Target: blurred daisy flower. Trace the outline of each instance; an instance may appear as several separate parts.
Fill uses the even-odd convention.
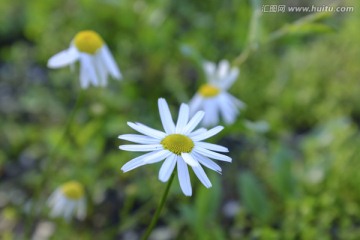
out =
[[[50,68],[60,68],[69,65],[73,66],[73,65],[78,59],[80,63],[80,82],[82,88],[86,88],[91,84],[95,86],[106,86],[108,75],[110,75],[116,79],[121,79],[121,74],[110,51],[100,35],[93,31],[89,30],[78,32],[72,41],[69,48],[58,53],[49,59],[47,65]]]
[[[210,159],[231,162],[232,158],[216,152],[228,152],[228,148],[218,145],[202,141],[213,136],[220,132],[224,128],[220,125],[209,130],[203,128],[193,131],[205,115],[203,111],[199,111],[189,120],[189,106],[185,104],[181,105],[176,125],[174,123],[168,106],[165,100],[160,97],[158,104],[161,121],[165,132],[159,131],[139,123],[128,122],[129,126],[143,135],[135,134],[128,134],[120,135],[119,138],[139,144],[137,145],[122,145],[118,148],[122,150],[130,151],[149,152],[131,160],[122,167],[122,171],[127,172],[143,165],[159,162],[165,159],[159,171],[159,180],[163,182],[168,181],[176,165],[177,167],[177,173],[181,189],[186,196],[192,196],[192,190],[188,168],[188,164],[192,168],[195,174],[205,187],[210,188],[211,183],[202,167],[202,165],[215,171],[221,173],[221,167]]]
[[[201,86],[196,94],[189,103],[190,109],[192,115],[199,110],[205,111],[205,116],[202,122],[202,126],[213,126],[219,124],[219,115],[221,115],[223,120],[226,124],[230,124],[234,123],[238,114],[240,109],[244,108],[245,104],[227,92],[227,91],[235,81],[237,78],[239,73],[239,69],[234,67],[231,68],[229,62],[223,59],[218,65],[218,68],[213,62],[205,62],[203,66],[207,80],[207,83]]]
[[[86,214],[86,209],[85,194],[83,186],[79,182],[75,181],[69,181],[57,188],[51,195],[48,200],[48,204],[51,209],[50,215],[53,217],[62,217],[69,222],[72,216],[76,215],[77,218],[81,220],[85,218]]]

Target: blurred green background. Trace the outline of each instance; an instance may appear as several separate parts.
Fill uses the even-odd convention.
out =
[[[139,154],[119,151],[117,135],[134,132],[126,125],[126,121],[137,121],[161,129],[157,107],[157,99],[164,96],[167,100],[175,117],[181,102],[187,102],[205,80],[200,64],[202,59],[218,62],[222,59],[234,60],[247,47],[249,27],[253,10],[251,2],[238,0],[210,1],[78,0],[51,1],[35,0],[5,0],[0,3],[0,239],[30,239],[29,232],[40,239],[82,239],[138,239],[148,225],[165,185],[157,179],[160,164],[148,165],[125,174],[120,171],[122,165]],[[360,4],[356,1],[341,1],[341,5],[355,7],[352,13],[326,14],[315,21],[299,26],[291,24],[309,13],[263,13],[252,42],[258,47],[241,66],[240,77],[230,90],[232,94],[246,103],[247,107],[234,125],[227,127],[211,141],[229,147],[233,163],[222,163],[223,175],[208,172],[214,186],[208,190],[191,174],[194,195],[190,198],[183,195],[176,179],[152,239],[360,239],[360,158],[360,78]],[[90,88],[83,92],[84,99],[67,136],[53,156],[55,163],[48,167],[49,156],[58,143],[80,91],[78,69],[72,73],[69,68],[50,70],[46,68],[46,62],[53,54],[67,48],[76,32],[85,29],[95,30],[103,37],[114,55],[124,77],[122,82],[111,80],[106,88]],[[47,214],[46,199],[56,187],[73,178],[85,185],[88,208],[86,221],[67,221],[49,218]],[[279,29],[286,29],[284,36],[273,41],[268,41],[273,32]],[[290,1],[296,5],[310,6],[319,1]],[[286,1],[268,0],[260,4],[290,4]],[[41,199],[34,198],[38,191]],[[45,186],[43,176],[48,176]]]

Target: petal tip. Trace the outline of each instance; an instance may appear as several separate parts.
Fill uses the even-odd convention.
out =
[[[163,98],[159,98],[158,101],[159,104],[167,101]]]

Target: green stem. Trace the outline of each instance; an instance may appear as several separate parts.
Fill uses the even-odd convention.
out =
[[[161,200],[159,205],[152,219],[150,224],[147,229],[143,237],[142,236],[142,240],[147,240],[151,233],[158,220],[159,216],[167,198],[169,191],[175,175],[175,173],[173,172],[167,185]]]
[[[283,37],[291,32],[294,27],[299,27],[306,24],[318,21],[325,18],[329,17],[332,13],[326,12],[321,12],[310,14],[299,19],[295,21],[290,24],[287,24],[279,29],[269,34],[268,38],[263,41],[258,41],[257,37],[261,14],[260,4],[259,6],[260,1],[256,0],[252,0],[252,4],[254,9],[250,23],[249,31],[248,36],[247,45],[243,51],[233,60],[233,65],[238,67],[246,61],[252,52],[256,51],[260,47],[264,45],[268,44]]]
[[[27,216],[25,222],[25,226],[26,230],[25,234],[31,239],[32,227],[36,222],[37,212],[36,214],[37,202],[41,200],[41,193],[46,187],[48,183],[49,178],[53,173],[53,168],[56,164],[55,154],[57,154],[59,149],[69,132],[77,111],[82,104],[84,98],[85,92],[83,89],[77,97],[76,102],[70,115],[65,126],[65,128],[60,138],[55,146],[49,155],[47,160],[42,168],[44,171],[43,176],[34,193],[32,201],[32,205],[30,207],[30,212]],[[44,208],[42,207],[38,217],[42,215]],[[32,222],[32,217],[34,218]]]
[[[246,61],[252,51],[256,50],[258,47],[258,34],[260,22],[260,18],[262,13],[261,10],[261,1],[259,0],[252,0],[251,3],[252,3],[253,11],[252,16],[250,22],[249,30],[248,34],[247,45],[245,49],[242,53],[237,56],[233,62],[233,65],[239,67],[242,63]]]
[[[55,154],[57,154],[60,147],[63,142],[66,138],[66,137],[69,133],[72,124],[75,117],[76,113],[82,104],[84,96],[85,91],[83,90],[82,89],[76,100],[76,102],[72,111],[68,119],[64,130],[58,142],[57,143],[49,156],[48,160],[44,165],[43,169],[45,170],[44,172],[44,176],[38,188],[40,191],[46,188],[47,182],[48,184],[48,178],[54,173],[51,171],[53,166],[56,165],[56,161]],[[38,196],[40,195],[39,193]]]
[[[82,89],[76,100],[75,106],[74,107],[67,121],[65,128],[61,137],[49,156],[49,160],[47,163],[46,167],[51,165],[53,161],[54,158],[55,160],[54,156],[58,151],[59,148],[64,140],[68,134],[73,121],[75,116],[75,114],[82,104],[84,97],[84,95],[85,91],[83,90]],[[48,171],[44,172],[46,173],[50,172]]]

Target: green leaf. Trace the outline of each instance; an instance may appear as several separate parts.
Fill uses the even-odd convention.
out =
[[[203,225],[202,227],[206,227],[204,224],[211,222],[213,222],[216,218],[217,209],[219,208],[221,194],[219,184],[220,186],[218,175],[217,177],[211,178],[212,186],[213,184],[212,188],[208,189],[201,185],[198,188],[195,204],[196,214],[197,212],[198,223]],[[210,176],[212,173],[208,175],[210,179]]]
[[[244,205],[245,205],[246,210],[250,212],[256,218],[264,222],[268,221],[271,215],[271,207],[266,194],[262,187],[259,183],[255,176],[250,172],[245,172],[240,174],[238,180],[239,192]]]
[[[272,178],[271,176],[273,186],[280,196],[286,197],[294,194],[296,189],[295,180],[292,173],[292,168],[293,164],[292,159],[293,157],[291,152],[285,146],[281,146],[277,153],[274,156],[271,162],[273,173]]]

